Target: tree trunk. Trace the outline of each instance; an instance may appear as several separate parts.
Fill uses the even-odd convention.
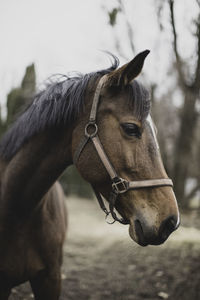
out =
[[[194,137],[195,128],[197,123],[197,113],[195,109],[195,105],[197,97],[191,90],[187,90],[185,94],[184,104],[181,112],[180,119],[180,127],[179,132],[175,146],[175,156],[174,167],[173,178],[176,196],[181,206],[186,208],[188,206],[188,202],[185,199],[185,188],[186,180],[188,177],[189,166],[191,158],[192,149],[192,145]]]

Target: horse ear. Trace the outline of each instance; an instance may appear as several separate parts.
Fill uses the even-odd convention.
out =
[[[131,82],[131,81],[139,75],[143,67],[144,61],[146,57],[150,52],[149,50],[145,50],[137,55],[135,58],[128,63],[124,65],[115,71],[111,72],[108,76],[109,77],[110,85],[113,85],[124,86]]]

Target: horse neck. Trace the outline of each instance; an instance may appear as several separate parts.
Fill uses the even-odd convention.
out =
[[[2,213],[6,214],[11,211],[18,212],[28,212],[33,210],[40,202],[42,198],[68,165],[72,164],[71,153],[71,137],[72,131],[63,130],[47,130],[30,139],[30,141],[24,145],[10,161],[8,161],[1,178],[1,200],[0,204]]]

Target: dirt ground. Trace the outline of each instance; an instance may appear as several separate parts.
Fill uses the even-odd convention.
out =
[[[69,214],[69,227],[68,236],[64,248],[64,260],[62,274],[62,291],[61,300],[99,300],[103,299],[124,300],[140,300],[144,299],[153,300],[159,299],[182,300],[200,300],[200,221],[198,217],[199,213],[195,212],[182,216],[182,226],[161,246],[149,246],[144,248],[137,245],[129,238],[128,231],[128,227],[118,224],[109,225],[105,223],[104,216],[95,201],[72,198],[68,198],[67,203]],[[28,284],[24,284],[14,289],[9,300],[23,300],[34,299]],[[195,225],[196,228],[191,227]]]

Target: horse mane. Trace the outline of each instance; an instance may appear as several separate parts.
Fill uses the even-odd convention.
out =
[[[69,124],[76,120],[79,114],[83,110],[84,104],[84,95],[88,84],[91,79],[96,79],[99,77],[109,73],[114,70],[119,66],[119,61],[117,57],[112,54],[110,54],[113,60],[110,68],[86,74],[76,73],[75,76],[69,76],[63,75],[55,78],[54,76],[50,83],[46,84],[46,88],[42,91],[36,94],[29,105],[24,110],[5,134],[1,140],[0,145],[0,154],[3,158],[8,160],[12,158],[23,145],[32,137],[38,133],[48,128],[57,127]],[[149,109],[149,99],[147,102],[147,92],[142,85],[135,81],[129,86],[129,97],[131,106],[133,106],[135,112],[139,117],[141,119],[147,116]]]

